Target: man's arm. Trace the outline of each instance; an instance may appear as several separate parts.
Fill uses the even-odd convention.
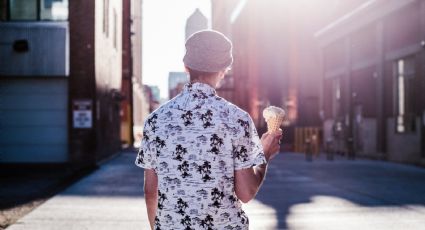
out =
[[[148,218],[150,223],[151,229],[154,229],[154,225],[155,221],[157,207],[158,201],[158,180],[156,172],[152,169],[145,169],[144,172],[144,191],[146,204],[147,208]]]
[[[237,196],[242,202],[246,203],[255,197],[264,180],[267,169],[267,164],[262,164],[257,166],[245,169],[235,171],[235,192]],[[281,137],[282,133],[281,131],[269,134],[267,133],[262,136],[261,140],[267,163],[274,156],[279,152],[279,141]]]

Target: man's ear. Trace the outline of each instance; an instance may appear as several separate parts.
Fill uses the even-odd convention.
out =
[[[189,70],[187,66],[184,66],[186,74],[187,73],[189,73]]]

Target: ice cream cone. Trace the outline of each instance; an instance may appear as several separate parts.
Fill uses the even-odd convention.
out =
[[[267,126],[268,132],[273,132],[279,130],[284,120],[284,119],[283,115],[282,117],[274,118],[272,118],[267,121],[265,122],[267,122]]]
[[[263,116],[265,119],[267,124],[268,132],[273,132],[279,130],[284,120],[285,112],[284,110],[278,107],[272,106],[270,106],[263,110]]]

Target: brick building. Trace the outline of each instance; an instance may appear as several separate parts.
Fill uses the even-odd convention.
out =
[[[394,0],[374,0],[366,2],[347,14],[331,23],[316,33],[320,46],[322,61],[322,84],[321,103],[324,119],[323,129],[326,138],[334,141],[338,148],[347,149],[347,140],[352,139],[354,150],[359,154],[381,159],[420,164],[424,164],[425,152],[425,139],[424,135],[425,119],[424,89],[425,83],[425,2],[417,0],[398,1]]]
[[[320,55],[313,34],[331,20],[362,1],[357,0],[335,1],[283,1],[273,0],[269,1],[237,0],[230,1],[214,0],[212,4],[212,25],[214,29],[221,31],[230,37],[234,45],[234,64],[222,87],[218,91],[226,98],[249,112],[257,126],[261,129],[265,129],[265,123],[262,117],[262,110],[269,104],[282,107],[287,111],[287,118],[285,130],[285,141],[289,147],[294,141],[294,128],[310,126],[320,127],[321,123],[319,110],[320,80]]]
[[[121,102],[121,106],[120,117],[121,115],[120,135],[122,144],[128,146],[134,142],[133,129],[133,122],[132,103],[133,99],[132,84],[132,76],[133,72],[132,63],[132,48],[131,33],[132,29],[131,0],[123,0],[123,8],[122,31],[123,29],[122,38],[122,76],[121,93],[124,98]]]
[[[69,163],[79,166],[90,166],[114,153],[121,147],[120,136],[120,103],[123,98],[121,92],[123,70],[122,66],[123,52],[123,1],[99,0],[46,1],[36,0],[0,0],[0,45],[1,119],[0,163]]]
[[[303,28],[297,20],[299,16],[290,11],[289,1],[268,1],[268,2],[246,0],[242,1],[212,1],[213,15],[212,20],[214,29],[221,31],[230,37],[234,45],[234,63],[231,70],[219,92],[226,98],[249,112],[255,123],[260,130],[265,128],[265,122],[262,116],[262,110],[269,105],[273,105],[285,108],[288,114],[286,124],[286,143],[294,143],[293,130],[295,126],[306,125],[314,126],[320,124],[318,109],[318,89],[313,88],[319,82],[312,77],[318,68],[318,64],[315,60],[315,54],[313,49],[308,49],[313,46],[304,36],[301,42],[300,38],[309,28]],[[309,104],[309,110],[300,114],[298,105],[301,101]],[[306,80],[307,76],[311,79]]]
[[[149,110],[149,103],[146,102],[146,97],[143,90],[142,77],[142,0],[123,0],[123,30],[122,75],[122,87],[121,89],[124,99],[121,103],[121,140],[123,144],[131,146],[135,141],[137,142],[140,135],[144,119]]]
[[[142,29],[142,0],[131,0],[131,44],[131,52],[132,74],[131,81],[132,85],[133,99],[132,105],[133,111],[132,110],[133,118],[133,134],[135,143],[139,143],[142,135],[143,125],[144,120],[150,112],[150,104],[149,99],[146,95],[148,94],[144,90],[144,86],[142,82]]]

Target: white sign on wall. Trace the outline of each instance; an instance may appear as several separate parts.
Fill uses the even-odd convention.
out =
[[[90,100],[74,100],[73,103],[73,128],[92,128],[92,101]]]

